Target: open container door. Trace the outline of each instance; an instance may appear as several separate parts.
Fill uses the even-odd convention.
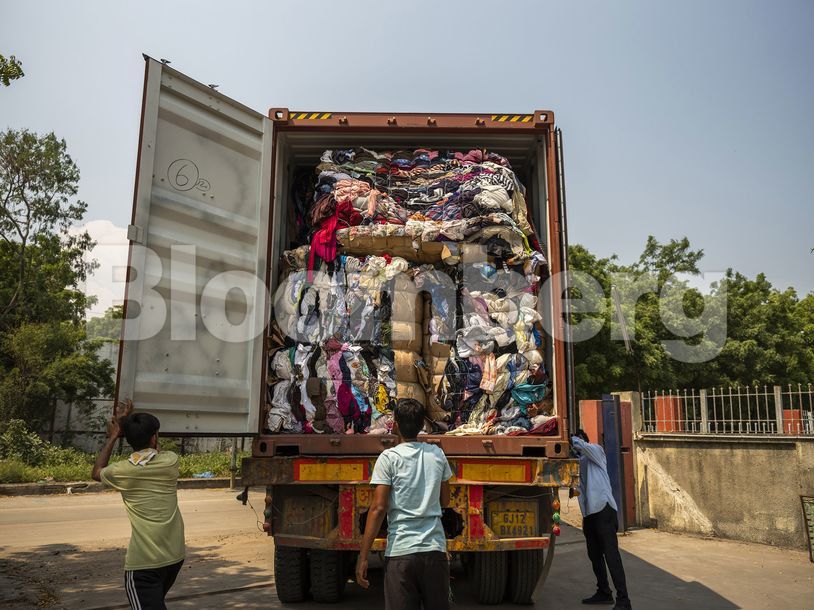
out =
[[[146,72],[132,225],[127,229],[130,246],[124,321],[116,390],[117,400],[133,399],[137,410],[151,412],[161,420],[161,432],[195,435],[236,435],[257,432],[266,301],[262,280],[266,277],[272,122],[264,116],[146,56]]]

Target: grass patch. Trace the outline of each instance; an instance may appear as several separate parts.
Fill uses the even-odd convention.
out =
[[[16,458],[12,458],[0,460],[0,483],[26,483],[42,481],[68,482],[89,481],[96,455],[73,449],[64,449],[56,447],[50,447],[41,463],[36,466],[29,465]],[[217,477],[229,477],[231,460],[230,451],[225,452],[197,453],[179,456],[179,470],[181,478],[192,478],[195,473],[212,472]],[[247,456],[249,452],[238,452],[238,477],[241,458]],[[115,455],[111,457],[111,462],[125,459],[126,455]]]
[[[10,460],[0,460],[0,482],[5,483],[23,483],[36,481],[36,475],[35,468],[27,465],[18,460],[8,459]]]

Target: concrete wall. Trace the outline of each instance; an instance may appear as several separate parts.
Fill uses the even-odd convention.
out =
[[[814,495],[814,437],[761,437],[694,435],[636,435],[634,442],[638,524],[666,530],[713,536],[799,549],[807,547],[800,495]]]

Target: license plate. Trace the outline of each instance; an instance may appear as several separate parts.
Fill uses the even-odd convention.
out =
[[[493,511],[490,516],[490,527],[496,535],[502,538],[531,537],[538,535],[537,530],[537,520],[535,512],[527,511]]]

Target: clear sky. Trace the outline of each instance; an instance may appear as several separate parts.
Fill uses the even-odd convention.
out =
[[[814,289],[814,103],[814,1],[625,2],[405,2],[137,2],[49,2],[0,0],[0,54],[15,54],[24,62],[25,78],[0,91],[0,126],[57,132],[82,171],[80,197],[89,203],[88,219],[125,227],[130,217],[143,73],[142,53],[172,60],[172,66],[263,113],[272,105],[313,110],[471,112],[527,112],[537,109],[553,109],[565,136],[570,239],[603,256],[616,252],[624,262],[637,258],[649,233],[661,240],[687,235],[694,246],[705,249],[704,270],[717,272],[730,266],[750,276],[764,271],[777,287],[795,286],[801,294]]]

